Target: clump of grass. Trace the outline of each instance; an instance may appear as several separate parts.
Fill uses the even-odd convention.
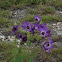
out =
[[[49,3],[57,7],[62,7],[62,0],[50,0]]]
[[[0,26],[5,25],[9,25],[7,24],[11,22],[12,21],[7,18],[0,16]]]
[[[23,47],[20,47],[17,51],[15,50],[13,51],[14,59],[13,57],[12,62],[33,62],[33,61],[37,54],[40,50],[41,49],[36,48],[35,49]],[[36,50],[38,49],[38,51]]]
[[[0,10],[0,16],[5,17],[10,17],[12,13],[10,12],[12,11],[6,10]]]
[[[11,16],[11,12],[9,10],[5,10],[1,9],[0,12],[0,26],[4,25],[2,26],[7,25],[7,27],[10,22],[11,24],[11,20],[9,19],[7,19]]]
[[[0,42],[0,52],[1,56],[4,56],[2,58],[7,62],[7,61],[11,62],[12,56],[13,58],[12,54],[12,50],[15,49],[17,50],[17,48],[15,44],[8,42]],[[2,60],[1,59],[1,61],[2,61]]]
[[[50,14],[56,13],[55,12],[55,8],[53,8],[50,6],[47,7],[46,6],[42,13],[45,14],[49,13]]]
[[[56,55],[57,55],[57,56],[60,62],[61,60],[62,62],[62,48],[58,48],[56,49],[52,49],[51,51],[51,55],[54,55],[52,54]]]
[[[42,21],[46,22],[50,22],[55,21],[53,22],[62,21],[62,18],[55,15],[49,15],[45,16],[47,15],[42,15]]]
[[[0,1],[0,7],[6,9],[10,7],[11,7],[11,3],[7,0],[8,1]]]
[[[39,0],[9,0],[11,1],[7,0],[3,1],[1,0],[0,3],[0,7],[6,9],[15,8],[19,8],[21,5],[21,7],[26,5],[35,4],[39,3],[41,1]]]
[[[52,49],[52,51],[50,52],[55,53],[62,53],[62,48],[58,48],[60,49]]]
[[[46,4],[46,0],[42,0],[42,3],[45,4]]]
[[[62,55],[60,54],[59,53],[58,57],[61,62],[62,60]]]
[[[37,41],[41,42],[40,39],[41,41],[41,36],[37,34],[34,35],[36,36],[34,36],[29,33],[27,36],[28,36],[28,40],[32,43],[36,43]],[[37,31],[37,33],[38,33],[38,32]]]
[[[33,21],[35,15],[34,14],[30,15],[32,14],[28,14],[24,19],[24,21]]]
[[[39,10],[35,9],[29,9],[29,13],[32,14],[39,14],[40,13]]]

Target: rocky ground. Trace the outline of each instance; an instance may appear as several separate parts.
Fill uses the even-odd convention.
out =
[[[59,37],[59,36],[62,36],[62,22],[51,22],[51,23],[47,23],[47,24],[52,33],[52,34],[53,37],[57,37],[58,36]],[[22,10],[18,9],[17,10],[10,10],[12,14],[12,15],[10,16],[10,18],[14,22],[16,23],[16,21],[19,21],[19,18],[22,18],[23,19],[24,17],[26,17],[27,14],[29,14],[29,10],[28,10],[30,7],[27,7],[27,9],[22,9]],[[11,34],[10,32],[6,32],[5,29],[8,29],[9,28],[4,26],[4,27],[2,26],[2,27],[0,27],[0,40],[4,41],[4,40],[8,40],[9,41],[10,40],[12,42],[14,41],[15,37],[13,36],[13,34]],[[56,13],[57,15],[62,16],[62,11],[56,11]],[[62,45],[62,44],[60,40],[58,44]],[[57,39],[55,43],[57,44],[56,42],[58,42]],[[56,45],[59,46],[59,45]],[[33,8],[32,8],[33,9]],[[35,9],[34,9],[35,10]],[[3,28],[2,27],[3,27]],[[61,39],[60,39],[61,40]]]
[[[57,48],[62,48],[62,22],[58,22],[60,21],[56,22],[53,22],[47,23],[48,26],[51,31],[54,43],[54,46]],[[18,20],[19,22],[19,18],[24,19],[24,16],[25,18],[28,13],[29,15],[29,9],[31,9],[36,10],[32,7],[28,7],[23,9],[12,10],[12,9],[8,11],[11,11],[12,15],[9,17],[12,21],[16,23]],[[15,36],[9,32],[4,31],[9,28],[7,26],[5,27],[1,26],[3,27],[0,27],[0,41],[9,41],[14,42],[15,38]],[[61,17],[62,17],[62,8],[58,10],[56,10],[55,14]],[[43,61],[40,61],[40,60],[37,55],[37,59],[33,62],[49,62],[48,59],[45,58]],[[58,57],[53,55],[52,58],[52,62],[59,62],[58,59]],[[19,40],[18,41],[19,43]],[[61,61],[60,60],[60,62],[61,62]]]

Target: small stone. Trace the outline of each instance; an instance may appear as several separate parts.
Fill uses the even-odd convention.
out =
[[[21,40],[17,40],[17,44],[19,45]]]
[[[58,29],[59,30],[60,30],[59,26]]]
[[[57,26],[58,25],[62,22],[57,22]]]
[[[53,26],[56,26],[56,24],[53,24]]]
[[[21,46],[17,45],[15,45],[19,48]]]
[[[5,36],[0,35],[0,39],[2,39],[2,41],[5,41]]]

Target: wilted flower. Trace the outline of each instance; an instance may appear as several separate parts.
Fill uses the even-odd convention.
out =
[[[25,44],[27,40],[27,35],[26,37],[23,37],[22,40]]]
[[[34,26],[28,22],[22,22],[22,23],[21,27],[25,30],[27,31],[31,31],[31,28]]]
[[[51,38],[49,39],[44,43],[44,47],[46,51],[46,52],[50,52],[50,49],[54,48],[53,47],[53,42]]]
[[[13,26],[12,31],[11,31],[14,35],[18,30],[18,26]]]
[[[21,39],[22,38],[22,34],[20,32],[17,37],[19,38],[17,39]]]
[[[41,16],[37,15],[33,18],[38,22],[42,21],[41,20]]]

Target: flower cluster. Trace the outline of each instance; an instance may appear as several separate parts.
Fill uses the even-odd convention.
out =
[[[13,26],[12,31],[10,31],[14,34],[16,34],[18,39],[22,39],[22,40],[25,44],[27,40],[27,36],[23,37],[22,33],[17,33],[18,31],[18,26]]]
[[[29,22],[22,22],[21,26],[23,30],[28,31],[33,34],[34,37],[35,31],[38,31],[40,33],[38,34],[42,36],[40,37],[44,39],[44,38],[48,38],[47,39],[44,43],[40,43],[42,44],[41,48],[42,46],[44,48],[46,52],[50,53],[50,49],[54,48],[53,47],[53,42],[51,36],[51,32],[48,28],[46,23],[44,23],[40,24],[41,18],[42,17],[38,15],[37,14],[34,18],[36,22],[33,24],[32,24]],[[18,31],[18,26],[13,26],[12,31],[10,31],[14,34],[17,34],[17,35],[18,39],[23,39],[21,40],[25,43],[26,43],[27,39],[28,41],[27,36],[23,37],[22,33],[18,33],[18,35],[17,33]],[[37,41],[37,45],[40,45],[38,43]]]

